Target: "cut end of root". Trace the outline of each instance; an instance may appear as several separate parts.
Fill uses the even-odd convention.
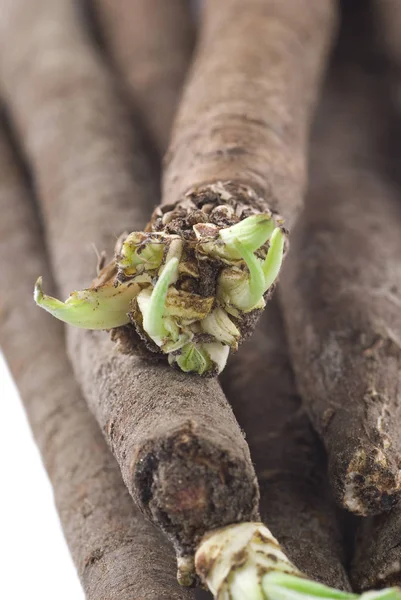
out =
[[[189,192],[184,200],[173,206],[161,206],[155,212],[145,232],[132,232],[119,244],[114,261],[105,268],[91,288],[73,293],[64,303],[43,294],[39,279],[35,289],[35,302],[58,318],[72,325],[90,329],[110,329],[129,324],[134,328],[150,351],[166,355],[169,363],[185,372],[211,376],[218,375],[225,367],[230,351],[235,351],[242,340],[249,336],[251,327],[257,320],[249,316],[259,314],[271,292],[279,273],[286,248],[287,235],[280,218],[265,209],[264,204],[250,188],[228,183],[219,183]]]
[[[195,566],[197,573],[217,600],[312,600],[310,599],[352,600],[360,598],[364,600],[401,600],[401,589],[396,587],[377,591],[366,592],[360,596],[356,594],[344,592],[307,579],[287,558],[276,539],[263,524],[250,522],[232,525],[209,533],[201,543],[195,557]]]

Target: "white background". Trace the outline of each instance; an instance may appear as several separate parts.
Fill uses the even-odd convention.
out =
[[[0,441],[0,574],[1,598],[5,600],[83,600],[84,596],[66,546],[53,502],[52,491],[31,434],[21,402],[4,360],[0,352],[0,404],[1,408]]]

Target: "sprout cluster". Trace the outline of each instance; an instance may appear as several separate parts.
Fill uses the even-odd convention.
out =
[[[184,372],[213,375],[220,373],[225,366],[230,350],[236,350],[241,339],[247,332],[247,323],[252,322],[247,316],[264,308],[266,296],[278,276],[284,253],[286,236],[285,231],[270,212],[264,212],[231,202],[218,196],[219,201],[183,205],[167,210],[163,207],[156,212],[147,232],[133,232],[126,237],[113,260],[113,276],[86,290],[75,292],[64,303],[43,294],[40,278],[35,287],[35,301],[58,318],[72,325],[90,329],[110,329],[129,324],[134,326],[149,349],[167,355],[169,363],[177,366]]]

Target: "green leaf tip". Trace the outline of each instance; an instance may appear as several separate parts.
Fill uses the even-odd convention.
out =
[[[266,600],[358,600],[401,600],[401,589],[396,587],[379,590],[374,590],[359,594],[345,592],[305,578],[283,573],[276,572],[272,572],[265,575],[262,580],[262,586]]]
[[[130,303],[140,290],[139,286],[133,282],[126,282],[115,286],[110,282],[98,288],[92,288],[73,292],[65,302],[44,294],[42,287],[42,278],[39,276],[34,289],[34,299],[37,305],[44,309],[60,320],[75,327],[95,330],[100,329],[109,329],[127,324],[129,320]]]

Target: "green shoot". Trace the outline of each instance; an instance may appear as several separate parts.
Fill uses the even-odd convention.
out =
[[[143,316],[143,328],[149,336],[158,346],[162,345],[167,333],[164,323],[164,315],[166,298],[169,286],[177,276],[178,272],[179,259],[176,257],[170,259],[164,267],[160,276],[155,286],[149,295],[148,290],[144,290],[138,297],[138,304]]]
[[[114,286],[113,283],[107,283],[101,287],[72,292],[69,298],[63,302],[45,294],[42,289],[42,278],[38,277],[34,291],[34,299],[37,304],[57,318],[73,326],[88,329],[110,329],[130,323],[128,315],[131,302],[140,290],[139,285],[131,281]]]
[[[277,277],[281,268],[284,252],[285,236],[280,228],[276,228],[273,233],[270,240],[270,247],[263,265],[263,271],[265,280],[264,287],[264,291],[267,291],[272,284],[273,284]]]
[[[262,580],[262,586],[265,596],[269,600],[357,600],[401,600],[401,589],[395,587],[382,590],[373,590],[360,595],[346,592],[332,588],[322,584],[304,578],[277,572],[272,572],[265,575]]]
[[[237,242],[253,253],[266,243],[274,231],[275,224],[270,214],[257,214],[249,217],[230,227],[220,230],[220,237],[227,246],[234,249]]]
[[[255,255],[255,254],[239,242],[235,242],[235,246],[242,259],[244,260],[249,270],[250,275],[249,278],[249,296],[245,305],[241,306],[236,303],[237,307],[245,311],[251,310],[254,306],[258,304],[262,298],[265,288],[264,276],[260,260]]]
[[[219,280],[219,284],[221,288],[220,292],[227,298],[228,302],[240,310],[247,312],[253,309],[263,303],[263,295],[265,288],[265,280],[260,259],[257,258],[254,253],[247,249],[240,243],[236,241],[235,248],[248,267],[249,275],[236,269],[224,269],[221,274]]]
[[[249,217],[232,226],[220,230],[217,226],[210,224],[205,224],[195,225],[193,229],[198,239],[202,242],[201,246],[204,253],[224,260],[228,262],[239,260],[242,257],[237,248],[237,243],[241,244],[244,248],[253,253],[265,244],[273,233],[275,225],[273,220],[270,214],[257,214]]]

